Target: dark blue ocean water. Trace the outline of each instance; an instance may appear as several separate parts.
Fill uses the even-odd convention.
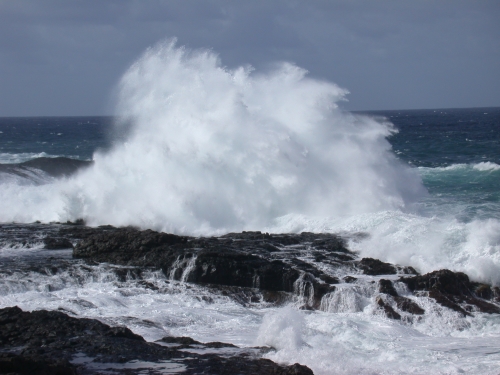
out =
[[[489,162],[500,164],[500,108],[457,109],[391,111],[370,112],[371,114],[384,116],[396,126],[399,132],[389,139],[395,152],[400,158],[417,167],[444,167],[460,163],[470,164],[484,162]]]
[[[333,365],[344,360],[353,370],[344,373],[447,373],[496,374],[498,369],[500,322],[495,314],[475,314],[465,318],[437,306],[426,296],[412,296],[427,312],[413,321],[394,321],[378,316],[376,279],[360,277],[356,283],[340,286],[326,312],[301,311],[289,306],[283,308],[249,307],[217,295],[201,286],[174,284],[152,273],[147,283],[159,283],[157,290],[147,289],[132,278],[125,283],[117,282],[104,267],[91,265],[82,271],[39,273],[32,270],[0,273],[0,307],[18,305],[26,310],[41,309],[72,311],[78,316],[102,319],[113,324],[123,324],[152,340],[170,334],[193,337],[202,341],[225,341],[248,346],[254,345],[256,335],[263,332],[284,343],[286,356],[277,358],[327,369],[322,374],[329,374]],[[398,131],[389,138],[394,156],[417,172],[430,194],[419,195],[416,203],[397,209],[355,214],[349,217],[317,218],[290,214],[277,219],[275,228],[259,227],[251,229],[280,232],[305,231],[356,234],[350,245],[360,256],[411,266],[424,273],[445,268],[466,273],[474,281],[500,285],[500,108],[400,111],[378,111],[364,114],[392,122]],[[131,141],[108,155],[96,154],[94,168],[69,179],[33,175],[41,181],[1,178],[1,172],[28,167],[0,165],[0,221],[5,229],[12,223],[57,222],[81,218],[93,220],[88,225],[134,225],[170,232],[167,220],[171,212],[190,223],[189,206],[178,204],[178,194],[169,200],[168,184],[156,184],[157,180],[182,179],[183,169],[161,169],[164,145],[147,136],[140,149]],[[104,151],[124,141],[126,135],[117,133],[111,117],[0,118],[0,163],[17,163],[35,158],[57,156],[90,160],[96,151]],[[0,243],[0,255],[11,264],[20,264],[18,255],[48,257],[46,250],[25,248],[30,224],[21,224],[16,244]],[[192,171],[187,188],[205,183],[202,167]],[[365,186],[353,186],[349,194],[339,199],[355,199]],[[203,208],[210,213],[219,214],[220,201]],[[329,270],[332,266],[315,260],[314,267]],[[288,349],[289,344],[300,341],[306,344]],[[382,151],[374,154],[395,163]],[[210,296],[210,303],[205,303],[200,295]],[[189,170],[188,160],[180,166]],[[309,255],[299,261],[316,259]],[[420,181],[409,179],[420,187]],[[391,181],[398,181],[399,173]],[[62,255],[48,253],[55,258]]]
[[[456,215],[465,221],[473,217],[498,217],[500,201],[500,107],[492,108],[425,110],[374,111],[358,113],[392,122],[398,131],[389,138],[394,153],[401,161],[418,169],[424,184],[434,198],[441,200],[440,204],[456,206]],[[0,163],[16,163],[43,156],[63,156],[76,159],[91,160],[94,152],[107,150],[116,142],[122,142],[124,135],[116,132],[112,117],[31,117],[29,118],[0,118]]]
[[[457,217],[464,221],[468,221],[474,218],[500,217],[499,209],[500,199],[500,108],[494,108],[387,111],[370,112],[371,115],[384,117],[396,126],[399,132],[389,138],[397,157],[418,169],[424,184],[435,201],[439,199],[439,205],[446,206],[446,211],[453,211]]]
[[[399,132],[389,138],[395,153],[399,158],[416,167],[445,167],[455,164],[471,164],[485,162],[500,164],[500,107],[492,108],[423,110],[403,110],[358,112],[375,117],[382,117],[393,123]],[[0,118],[0,153],[5,155],[36,154],[58,155],[82,159],[91,159],[95,150],[105,150],[122,135],[114,132],[113,117],[16,117],[14,118]],[[2,163],[7,161],[0,159]]]
[[[10,118],[0,118],[0,163],[22,161],[31,159],[40,154],[56,156],[65,156],[78,159],[90,160],[96,150],[108,148],[113,140],[112,130],[113,118],[109,117],[14,117]]]

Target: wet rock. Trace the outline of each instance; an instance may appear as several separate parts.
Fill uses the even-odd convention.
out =
[[[167,336],[157,341],[160,342],[172,344],[177,344],[184,348],[191,347],[194,345],[202,346],[208,348],[237,348],[237,346],[228,343],[216,342],[202,343],[193,339],[189,337],[173,337]]]
[[[92,234],[78,243],[73,252],[74,257],[81,258],[91,258],[96,261],[102,261],[119,264],[137,263],[137,260],[142,258],[149,252],[153,250],[163,250],[163,252],[171,252],[169,246],[187,242],[187,237],[177,236],[172,234],[160,233],[151,230],[141,231],[131,228],[125,228],[120,230],[100,231]],[[146,264],[149,262],[142,262]]]
[[[369,275],[387,275],[396,274],[397,270],[395,266],[391,264],[383,262],[377,259],[371,258],[362,258],[359,263],[359,267],[363,272],[364,274]]]
[[[47,375],[75,375],[77,374],[75,366],[71,365],[68,361],[52,358],[45,358],[39,355],[23,355],[11,353],[0,353],[0,374]]]
[[[489,300],[490,299],[492,299],[493,295],[493,291],[489,285],[483,284],[479,284],[475,289],[475,293],[478,297]]]
[[[472,291],[476,289],[469,279],[467,275],[461,272],[455,272],[448,270],[439,270],[424,275],[405,278],[401,278],[400,281],[404,282],[412,292],[416,292],[423,291],[428,292],[428,296],[436,300],[439,304],[458,312],[465,316],[471,314],[468,310],[467,306],[473,306],[481,312],[492,313],[500,313],[500,308],[493,304],[478,298]]]
[[[270,303],[277,306],[281,306],[287,303],[291,300],[291,296],[290,293],[285,292],[267,291],[262,291],[261,294],[262,292],[263,301],[266,302]]]
[[[353,283],[357,281],[357,278],[350,276],[345,276],[343,279],[344,282],[347,283]]]
[[[281,250],[276,246],[266,242],[265,241],[262,245],[262,248],[270,252],[278,252]]]
[[[390,280],[382,279],[380,280],[379,281],[379,291],[380,293],[384,293],[393,296],[398,296],[398,295],[394,287],[392,282]]]
[[[491,288],[492,292],[492,299],[497,302],[500,302],[500,288],[496,286]]]
[[[467,315],[476,310],[493,313],[500,313],[500,308],[485,300],[500,301],[500,292],[488,286],[471,283],[465,274],[444,270],[425,275],[418,275],[413,268],[389,264],[373,258],[359,258],[346,248],[345,242],[341,237],[331,234],[315,234],[306,232],[299,234],[273,234],[257,232],[230,233],[220,237],[203,237],[197,238],[156,232],[151,230],[141,231],[135,228],[116,228],[108,226],[100,228],[81,227],[64,228],[64,233],[74,240],[79,240],[73,252],[73,256],[91,262],[103,262],[135,268],[115,272],[121,281],[131,277],[140,279],[143,269],[160,269],[170,279],[218,287],[244,305],[262,301],[279,304],[289,301],[292,295],[303,299],[302,305],[316,309],[320,307],[322,297],[333,291],[339,279],[324,272],[321,266],[340,267],[355,274],[361,272],[369,276],[403,274],[412,276],[400,278],[413,293],[425,293],[441,305]],[[421,315],[424,311],[410,299],[398,295],[391,281],[383,279],[379,281],[379,292],[394,298],[395,304],[400,311]],[[343,282],[351,283],[357,280],[352,276],[344,276]],[[259,290],[259,295],[242,290]]]
[[[325,250],[329,252],[334,252],[351,253],[347,248],[346,241],[342,237],[326,233],[320,234],[308,232],[302,232],[299,237],[304,241],[310,242],[313,247],[320,250]]]
[[[233,251],[218,251],[208,250],[199,252],[193,269],[189,275],[187,281],[202,283],[229,285],[254,288],[273,291],[285,291],[292,292],[294,283],[298,278],[301,273],[280,261],[268,261],[257,256],[244,254]]]
[[[44,248],[47,249],[52,250],[69,249],[73,249],[73,245],[71,241],[65,238],[59,238],[47,237],[43,239],[44,243]]]
[[[426,311],[423,309],[416,303],[410,299],[402,296],[395,296],[394,299],[396,302],[398,309],[405,312],[416,315],[423,315]]]
[[[43,311],[25,312],[17,307],[0,309],[0,373],[33,374],[43,375],[48,374],[68,375],[81,374],[99,374],[106,368],[112,368],[113,374],[131,374],[131,370],[124,367],[113,367],[112,364],[125,364],[132,361],[145,363],[143,371],[154,374],[154,369],[147,368],[152,364],[162,364],[169,363],[183,365],[185,374],[232,374],[251,375],[255,374],[270,375],[282,374],[311,375],[313,371],[302,365],[283,366],[249,353],[246,349],[234,350],[238,348],[230,344],[218,343],[202,344],[190,338],[165,338],[163,342],[179,343],[179,346],[169,347],[147,342],[140,336],[135,334],[125,327],[110,327],[96,320],[72,318],[63,313],[55,311]],[[223,352],[219,354],[203,354],[181,350],[196,344],[197,349],[209,348],[214,349],[231,347],[235,353]],[[76,361],[79,357],[86,360]]]
[[[73,221],[74,222],[68,220],[65,224],[68,225],[72,225],[81,226],[86,225],[86,223],[84,219],[80,218]]]
[[[409,266],[397,266],[397,269],[398,273],[406,274],[411,275],[417,275],[419,274],[413,267]]]
[[[73,252],[73,257],[100,262],[105,262],[128,266],[156,268],[162,269],[165,274],[172,279],[208,285],[234,286],[244,288],[255,288],[262,291],[294,293],[297,280],[305,273],[311,275],[307,277],[314,291],[314,305],[319,306],[322,296],[333,289],[327,285],[337,283],[337,279],[324,273],[311,264],[290,256],[285,260],[272,258],[281,255],[280,247],[286,245],[298,245],[303,237],[308,241],[313,241],[309,234],[295,235],[274,235],[258,232],[231,233],[218,238],[195,238],[155,232],[150,230],[140,231],[132,228],[116,229],[108,229],[86,236],[78,243]],[[321,246],[338,251],[344,242],[332,235],[321,235]],[[130,278],[130,273],[126,270],[126,275]],[[329,239],[333,244],[327,246]]]
[[[328,284],[338,284],[339,282],[338,278],[323,274],[318,276],[320,280],[321,280]]]
[[[421,315],[426,312],[416,303],[410,299],[402,296],[399,296],[391,280],[381,279],[379,282],[379,292],[391,296],[396,303],[397,308],[402,311],[416,315]],[[381,301],[377,301],[379,305],[386,310],[385,304],[379,302]],[[396,316],[390,310],[387,316]],[[400,319],[399,317],[394,319]]]
[[[388,304],[387,304],[380,296],[376,298],[376,302],[378,306],[384,313],[388,318],[396,320],[400,320],[402,316],[398,313]]]

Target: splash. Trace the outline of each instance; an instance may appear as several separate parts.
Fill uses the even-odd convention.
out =
[[[390,124],[342,112],[336,105],[348,92],[332,83],[309,78],[305,70],[290,63],[279,63],[272,72],[258,73],[249,67],[225,68],[215,53],[207,50],[191,50],[176,46],[175,41],[167,41],[147,50],[127,71],[118,85],[117,132],[127,133],[126,141],[109,152],[94,155],[95,166],[74,178],[46,186],[30,187],[16,195],[15,201],[1,212],[1,221],[64,220],[83,218],[90,224],[133,225],[176,232],[203,234],[236,230],[261,228],[275,218],[288,214],[337,217],[382,210],[403,209],[425,192],[418,176],[393,157],[386,137],[395,131]]]

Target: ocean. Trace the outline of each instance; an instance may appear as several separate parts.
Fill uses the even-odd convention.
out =
[[[118,86],[117,112],[121,116],[0,118],[0,260],[0,307],[18,306],[25,310],[62,310],[79,317],[93,317],[112,325],[122,324],[151,341],[168,335],[187,336],[203,342],[221,341],[243,346],[269,345],[277,349],[264,355],[279,363],[302,363],[318,374],[498,374],[500,359],[500,315],[477,312],[465,317],[437,305],[433,300],[400,289],[427,311],[419,319],[395,321],[376,312],[374,277],[358,275],[357,287],[340,287],[336,299],[315,311],[299,310],[297,300],[280,307],[264,303],[242,304],[201,285],[168,281],[168,276],[154,271],[145,278],[159,288],[147,290],[138,279],[118,280],[108,264],[84,265],[71,259],[71,250],[43,250],[43,237],[66,221],[84,220],[87,225],[131,226],[193,236],[216,236],[249,229],[272,233],[337,233],[347,239],[349,248],[359,255],[414,268],[421,274],[441,269],[463,272],[476,282],[500,286],[500,108],[405,110],[354,112],[342,111],[337,105],[347,92],[331,83],[309,78],[304,70],[291,64],[280,65],[274,71],[259,75],[244,67],[228,71],[211,51],[188,52],[168,44],[146,52],[125,74]],[[334,276],[347,276],[316,259],[314,264]],[[66,262],[64,266],[55,271],[33,265]],[[66,158],[88,162],[69,168]]]

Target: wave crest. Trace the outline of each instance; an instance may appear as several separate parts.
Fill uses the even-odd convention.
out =
[[[386,137],[394,131],[390,124],[342,112],[336,105],[348,92],[332,83],[309,78],[305,70],[290,63],[277,64],[273,71],[259,74],[247,66],[230,70],[222,66],[217,55],[207,50],[189,50],[175,45],[175,41],[167,41],[147,50],[143,56],[129,68],[119,83],[117,111],[120,116],[117,129],[128,134],[127,140],[109,152],[95,155],[93,167],[43,193],[43,201],[55,200],[54,209],[34,219],[43,220],[56,217],[65,221],[81,217],[91,224],[134,225],[177,232],[199,233],[260,228],[277,217],[291,213],[326,216],[342,216],[385,209],[401,209],[426,192],[417,174],[394,158]],[[38,204],[27,198],[3,210],[1,220],[13,220],[19,210],[37,212],[32,206]],[[33,196],[33,191],[21,193]]]

